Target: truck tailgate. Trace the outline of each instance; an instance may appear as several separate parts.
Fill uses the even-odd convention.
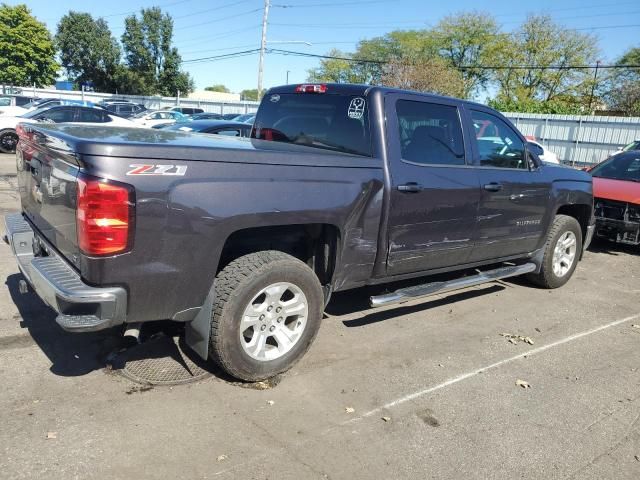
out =
[[[76,180],[79,170],[79,165],[74,155],[58,140],[25,127],[20,129],[20,140],[16,153],[18,182],[23,212],[41,234],[54,246],[59,250],[66,259],[77,266],[79,252],[76,228],[76,208],[77,186]]]

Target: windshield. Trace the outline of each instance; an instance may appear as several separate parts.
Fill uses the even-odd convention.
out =
[[[621,151],[625,152],[638,149],[638,144],[639,146],[640,142],[636,141],[630,143],[621,149],[623,150]]]
[[[48,106],[44,107],[38,108],[37,109],[27,112],[21,115],[20,116],[20,117],[25,118],[33,118],[41,113],[46,111],[50,109],[51,107],[52,106]]]
[[[265,97],[260,106],[251,134],[252,138],[296,144],[371,157],[371,148],[368,111],[365,98],[357,96],[345,95],[291,93],[293,94],[271,94]]]
[[[591,172],[592,176],[597,177],[621,180],[640,182],[640,152],[630,152],[613,157],[592,169]]]

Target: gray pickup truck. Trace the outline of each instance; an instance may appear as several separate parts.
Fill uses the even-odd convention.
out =
[[[315,337],[331,293],[368,285],[448,272],[447,280],[432,281],[371,298],[372,306],[386,305],[522,274],[540,287],[558,288],[569,280],[594,231],[592,183],[588,173],[542,163],[508,119],[485,106],[450,98],[377,87],[314,84],[277,87],[266,92],[249,139],[235,139],[171,131],[67,125],[23,125],[18,128],[17,166],[22,213],[6,216],[6,236],[28,285],[59,314],[55,321],[68,332],[86,332],[156,320],[184,322],[187,344],[203,358],[211,358],[234,377],[251,381],[267,378],[290,368],[307,351]]]

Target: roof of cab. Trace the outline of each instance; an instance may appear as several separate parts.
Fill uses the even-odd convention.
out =
[[[321,84],[327,86],[326,94],[359,95],[366,96],[378,92],[384,95],[391,93],[401,93],[417,95],[429,98],[444,99],[470,105],[486,107],[487,106],[478,103],[462,99],[430,93],[383,86],[376,86],[360,84],[336,83],[312,82],[307,83],[286,85],[273,87],[266,92],[270,94],[296,93],[296,88],[302,85],[316,85]]]

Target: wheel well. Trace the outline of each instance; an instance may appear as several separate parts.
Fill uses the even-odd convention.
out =
[[[588,205],[580,204],[575,204],[571,205],[563,205],[558,209],[557,214],[567,215],[575,218],[579,223],[581,227],[582,235],[583,240],[586,236],[590,218],[591,214],[591,209]]]
[[[235,259],[247,254],[265,250],[278,250],[294,256],[304,262],[315,271],[322,285],[330,285],[333,276],[337,252],[339,233],[335,226],[328,224],[302,224],[298,225],[292,225],[261,227],[245,229],[235,232],[227,238],[222,251],[218,272]]]

